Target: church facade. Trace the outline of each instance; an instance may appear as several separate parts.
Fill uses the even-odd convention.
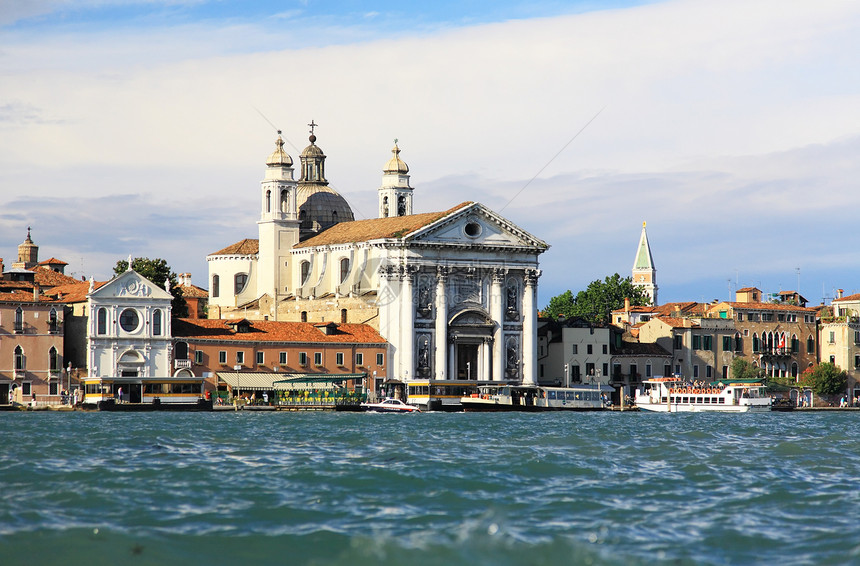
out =
[[[257,240],[245,239],[208,256],[210,283],[209,318],[250,318],[313,322],[364,323],[375,327],[392,347],[387,378],[409,381],[417,379],[449,380],[454,379],[536,382],[538,256],[549,246],[478,202],[464,202],[444,211],[414,214],[409,172],[396,142],[379,188],[379,218],[356,221],[344,198],[328,186],[324,176],[324,157],[312,132],[309,146],[301,153],[300,179],[295,182],[291,159],[283,150],[283,142],[279,136],[261,185],[261,210]]]

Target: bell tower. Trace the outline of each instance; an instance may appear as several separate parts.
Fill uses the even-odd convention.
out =
[[[412,215],[413,211],[412,201],[413,195],[413,189],[409,184],[409,169],[406,163],[399,158],[400,150],[397,144],[398,140],[394,139],[395,144],[392,150],[393,157],[388,161],[383,170],[382,186],[378,189],[379,203],[379,218]]]
[[[290,250],[299,240],[299,225],[296,200],[297,184],[294,179],[293,160],[284,150],[284,142],[279,129],[275,150],[266,160],[267,167],[261,185],[261,214],[258,222],[259,240],[257,290],[258,294],[267,294],[275,300],[279,294],[289,293],[289,268],[286,264],[290,258]]]
[[[637,251],[632,270],[632,282],[634,286],[642,287],[651,300],[651,305],[657,305],[657,294],[658,288],[656,282],[656,269],[654,265],[646,230],[646,222],[643,221],[639,245]]]

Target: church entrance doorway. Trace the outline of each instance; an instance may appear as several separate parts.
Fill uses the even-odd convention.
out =
[[[469,344],[466,343],[457,345],[457,379],[464,380],[478,380],[478,356],[479,344]]]

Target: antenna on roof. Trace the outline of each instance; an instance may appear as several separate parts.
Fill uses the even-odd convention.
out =
[[[282,130],[279,128],[262,113],[259,109],[254,106],[252,106],[257,113],[277,132],[278,136],[282,136]],[[289,139],[285,138],[284,139],[298,154],[300,151]]]

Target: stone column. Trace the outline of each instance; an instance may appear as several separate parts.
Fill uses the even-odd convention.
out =
[[[447,281],[448,269],[440,265],[437,269],[437,283],[435,293],[435,357],[434,370],[436,379],[451,379],[448,369],[448,350],[447,329],[448,307],[446,284]]]
[[[537,372],[537,312],[535,302],[536,296],[537,280],[540,275],[540,271],[536,269],[526,269],[522,308],[523,323],[522,358],[523,384],[536,384]]]
[[[490,297],[491,301],[490,313],[494,324],[492,350],[492,381],[502,381],[504,377],[504,342],[503,337],[504,315],[504,296],[503,289],[505,278],[505,271],[501,269],[494,269],[492,276],[492,284]]]
[[[454,380],[459,378],[457,374],[457,370],[455,365],[456,361],[456,346],[453,340],[448,343],[447,347],[449,353],[447,371],[448,379]]]
[[[483,341],[481,349],[482,351],[482,366],[478,375],[477,374],[477,379],[489,379],[491,376],[491,367],[494,367],[491,362],[491,351],[493,342],[491,338],[487,337]]]
[[[401,296],[399,302],[401,306],[400,354],[400,368],[401,374],[397,379],[404,380],[413,378],[415,371],[414,348],[414,329],[415,303],[413,293],[413,283],[415,271],[414,266],[404,265],[401,269]]]

